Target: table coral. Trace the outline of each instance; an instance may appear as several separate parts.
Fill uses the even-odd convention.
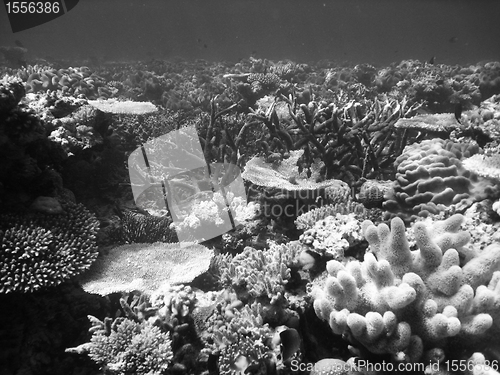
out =
[[[418,250],[410,251],[403,221],[395,217],[391,222],[391,228],[384,224],[375,227],[369,220],[363,223],[364,235],[370,245],[370,252],[365,255],[364,262],[353,261],[345,265],[334,260],[327,263],[328,276],[325,281],[313,287],[314,307],[317,315],[328,322],[335,334],[347,334],[374,353],[389,353],[395,356],[404,356],[409,361],[414,362],[419,360],[424,351],[442,345],[448,337],[460,335],[464,338],[483,335],[499,318],[493,307],[499,300],[497,283],[500,276],[500,245],[495,244],[485,249],[478,255],[463,265],[460,259],[460,252],[469,239],[468,233],[459,230],[464,216],[457,214],[443,221],[435,222],[430,229],[420,222],[413,226]]]
[[[97,259],[93,267],[83,277],[80,281],[84,290],[90,293],[99,294],[104,296],[112,293],[123,292],[128,292],[136,290],[150,293],[164,284],[172,284],[189,283],[195,278],[208,270],[214,252],[201,245],[193,244],[182,246],[178,243],[170,244],[165,243],[143,244],[138,244],[124,245],[111,249],[109,253]]]
[[[460,125],[453,114],[445,113],[439,114],[425,114],[419,115],[409,118],[400,118],[394,125],[395,128],[410,129],[432,134],[441,133],[449,134],[449,133]]]
[[[466,169],[474,172],[483,177],[491,179],[496,181],[500,181],[500,155],[493,155],[489,156],[476,154],[467,159],[463,160],[463,164]]]
[[[255,157],[248,161],[242,174],[242,178],[258,186],[271,189],[278,189],[293,197],[304,199],[315,199],[322,191],[327,202],[332,203],[337,203],[346,200],[350,194],[350,190],[347,184],[340,180],[328,180],[317,182],[314,180],[320,178],[319,165],[312,167],[312,175],[308,178],[305,171],[299,171],[297,163],[304,150],[290,151],[290,157],[278,163],[267,163],[262,157]]]
[[[387,211],[402,211],[411,215],[426,216],[430,213],[436,214],[449,206],[466,207],[476,200],[484,199],[493,192],[491,184],[480,178],[473,172],[466,170],[463,165],[461,159],[476,154],[479,150],[478,146],[473,144],[462,144],[447,140],[437,139],[433,140],[426,140],[406,147],[402,155],[396,159],[397,173],[393,191],[386,195],[386,201],[382,205]]]
[[[138,102],[127,100],[129,101],[120,101],[113,99],[109,99],[107,100],[89,100],[88,104],[106,113],[118,114],[141,115],[159,111],[158,108],[153,104],[149,102]]]
[[[59,214],[36,213],[26,214],[22,216],[10,214],[0,215],[0,247],[2,251],[0,258],[0,293],[21,292],[32,292],[44,288],[57,285],[68,279],[77,275],[89,268],[97,256],[96,235],[98,227],[98,223],[94,216],[81,205],[68,202],[60,202],[64,212]]]

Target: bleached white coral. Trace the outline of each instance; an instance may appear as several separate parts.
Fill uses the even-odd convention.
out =
[[[221,192],[215,192],[211,199],[207,199],[196,201],[190,206],[190,212],[182,221],[173,223],[172,227],[178,230],[197,228],[203,225],[214,225],[218,227],[228,224],[225,219],[230,211],[236,223],[243,223],[252,219],[256,216],[260,204],[252,202],[247,203],[243,197],[237,196],[231,192],[225,192],[226,200]]]
[[[300,241],[307,245],[311,246],[314,251],[321,254],[328,253],[332,254],[335,258],[342,259],[345,250],[362,240],[361,226],[353,213],[347,215],[337,214],[334,216],[329,216],[324,219],[319,221],[310,229],[306,231],[300,236]]]

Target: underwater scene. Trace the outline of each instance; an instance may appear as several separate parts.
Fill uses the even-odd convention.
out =
[[[60,0],[16,2],[5,0],[0,12],[0,375],[381,375],[392,374],[447,375],[500,375],[500,74],[499,1],[443,0],[127,0]]]

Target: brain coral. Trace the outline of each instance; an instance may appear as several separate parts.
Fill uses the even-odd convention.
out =
[[[89,268],[97,256],[96,235],[98,227],[98,223],[94,216],[81,205],[68,202],[60,202],[64,212],[60,214],[46,214],[38,212],[25,215],[0,215],[0,293],[19,292],[32,292],[47,287],[57,285]]]
[[[314,307],[317,315],[328,322],[335,334],[347,334],[374,353],[389,353],[400,358],[404,356],[409,361],[418,361],[425,351],[446,343],[446,338],[459,335],[465,340],[469,337],[483,335],[498,318],[497,307],[500,301],[497,284],[500,273],[500,244],[494,244],[487,247],[478,255],[462,265],[460,260],[462,252],[470,237],[468,233],[459,230],[464,217],[458,214],[443,221],[435,222],[429,227],[419,221],[413,227],[418,250],[410,251],[403,221],[397,217],[392,220],[390,229],[385,223],[375,227],[369,220],[363,223],[364,235],[369,243],[371,252],[366,254],[363,262],[353,261],[346,264],[333,260],[327,263],[328,276],[325,281],[313,287]]]
[[[423,141],[406,147],[402,155],[397,158],[395,163],[397,168],[396,179],[393,190],[389,190],[383,206],[386,210],[393,212],[401,211],[411,215],[426,216],[430,213],[435,214],[452,205],[457,207],[470,205],[473,201],[483,199],[491,192],[490,184],[480,178],[473,172],[467,170],[463,167],[461,159],[476,154],[479,150],[477,145],[455,143],[448,140],[435,139]]]

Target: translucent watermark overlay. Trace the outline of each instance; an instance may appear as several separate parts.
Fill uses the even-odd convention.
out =
[[[169,211],[180,243],[202,242],[216,237],[236,228],[240,223],[240,219],[246,216],[242,215],[248,207],[244,185],[239,167],[233,164],[207,163],[198,136],[196,128],[192,126],[177,130],[151,140],[132,152],[128,160],[128,167],[132,190],[136,205],[144,210]]]

